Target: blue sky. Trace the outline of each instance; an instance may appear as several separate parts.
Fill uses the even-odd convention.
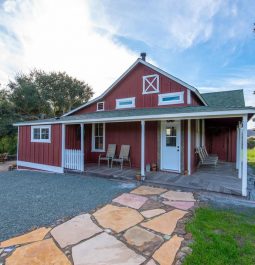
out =
[[[97,95],[103,91],[124,71],[130,66],[143,50],[148,53],[148,60],[175,76],[196,87],[202,92],[236,89],[244,89],[247,105],[255,105],[255,97],[252,93],[255,88],[255,35],[252,31],[254,21],[255,0],[224,0],[142,1],[78,0],[74,1],[64,0],[0,0],[0,81],[3,85],[19,71],[28,71],[34,68],[39,68],[47,71],[54,70],[61,70],[86,81],[93,87]]]

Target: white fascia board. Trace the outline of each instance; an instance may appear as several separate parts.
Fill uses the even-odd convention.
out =
[[[202,96],[196,88],[173,76],[164,71],[157,67],[139,58],[117,79],[114,83],[99,96],[80,106],[68,112],[61,116],[63,117],[67,116],[83,108],[88,106],[97,101],[101,99],[117,85],[138,63],[141,63],[146,66],[154,70],[171,79],[189,89],[194,92],[203,103],[207,106],[207,104],[203,97]]]
[[[30,123],[23,123],[21,124],[17,123],[13,125],[16,126],[25,126],[32,125],[53,124],[77,124],[81,123],[88,124],[102,122],[116,122],[135,121],[148,120],[146,121],[155,120],[163,120],[172,119],[181,120],[201,118],[221,118],[238,117],[242,117],[242,115],[247,114],[255,113],[255,110],[247,109],[249,110],[238,110],[220,111],[216,111],[185,113],[160,114],[150,115],[121,117],[105,118],[90,119],[86,119],[63,121],[46,122]]]

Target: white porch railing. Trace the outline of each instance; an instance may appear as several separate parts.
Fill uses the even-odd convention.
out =
[[[80,171],[84,171],[83,170],[84,157],[83,154],[81,150],[73,149],[65,149],[64,154],[64,168]]]

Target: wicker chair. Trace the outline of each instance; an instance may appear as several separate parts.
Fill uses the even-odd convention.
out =
[[[123,166],[124,162],[128,162],[130,167],[131,167],[130,150],[130,145],[121,145],[121,148],[120,153],[118,158],[113,158],[111,162],[111,168],[113,164],[113,162],[120,163],[121,167],[121,171],[123,168]]]
[[[109,168],[110,161],[113,157],[114,158],[116,150],[116,144],[108,144],[108,146],[106,156],[102,156],[100,153],[98,160],[98,166],[100,166],[100,162],[103,161],[107,161],[107,164]]]

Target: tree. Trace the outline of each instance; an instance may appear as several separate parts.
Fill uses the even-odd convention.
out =
[[[8,85],[11,91],[10,99],[16,107],[16,111],[28,119],[38,119],[44,117],[52,117],[61,115],[83,103],[87,102],[93,95],[93,90],[88,84],[83,81],[80,81],[75,78],[71,77],[64,72],[52,72],[48,73],[38,70],[34,70],[27,74],[17,74],[14,81],[10,81]]]

